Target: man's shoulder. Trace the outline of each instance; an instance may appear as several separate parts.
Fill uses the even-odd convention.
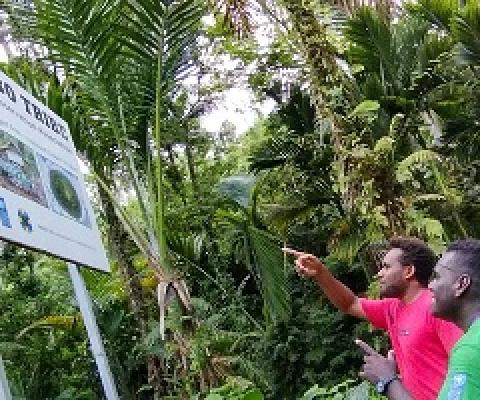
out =
[[[473,355],[478,361],[480,358],[480,321],[478,321],[463,335],[457,343],[453,351],[452,355],[452,359],[458,357],[463,359],[464,357],[471,358]]]
[[[382,309],[386,311],[392,310],[398,307],[401,303],[400,299],[394,298],[373,299],[364,297],[359,299],[360,304],[364,310],[373,308],[374,309]]]
[[[397,298],[385,298],[379,299],[364,297],[358,297],[359,301],[363,303],[364,302],[366,302],[377,305],[384,305],[399,304],[400,300]]]
[[[412,313],[417,315],[419,314],[424,314],[433,318],[432,311],[432,295],[430,291],[426,289],[423,289],[418,297],[411,303],[403,307],[407,313]]]
[[[375,327],[379,329],[387,330],[392,320],[392,316],[396,314],[395,309],[396,309],[395,305],[399,301],[396,299],[372,299],[362,298],[358,300],[365,315],[366,319],[370,321],[373,325]]]

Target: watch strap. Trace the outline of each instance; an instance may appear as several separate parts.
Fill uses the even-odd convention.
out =
[[[388,389],[388,386],[395,380],[400,378],[396,374],[388,378],[382,380],[383,388],[382,393],[386,393]]]

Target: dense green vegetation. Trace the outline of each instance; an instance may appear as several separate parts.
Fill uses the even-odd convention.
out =
[[[111,263],[111,275],[83,269],[121,399],[295,399],[368,398],[369,387],[356,378],[361,360],[352,340],[358,336],[386,351],[387,339],[364,324],[334,311],[312,282],[298,278],[280,250],[283,243],[320,255],[333,272],[357,292],[375,295],[374,272],[379,246],[391,235],[414,235],[423,238],[439,253],[450,240],[480,234],[480,102],[480,6],[476,0],[419,0],[394,7],[397,2],[379,1],[377,8],[357,7],[358,2],[278,0],[249,2],[185,0],[38,0],[2,3],[2,19],[18,50],[1,69],[68,122],[77,148],[88,165],[95,209]],[[103,393],[64,263],[5,244],[0,261],[0,350],[16,400],[101,399]],[[275,101],[274,111],[238,138],[227,121],[214,135],[200,127],[200,119],[229,87],[247,85],[259,100]],[[165,329],[161,331],[157,286],[168,288]],[[267,45],[259,31],[266,25],[270,28]]]

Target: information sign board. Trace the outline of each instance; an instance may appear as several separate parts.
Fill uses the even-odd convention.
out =
[[[105,271],[109,269],[106,255],[88,196],[68,126],[63,120],[6,76],[0,72],[0,238],[59,257],[65,260],[99,269]]]

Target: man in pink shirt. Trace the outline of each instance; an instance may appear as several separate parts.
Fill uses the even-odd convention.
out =
[[[310,254],[286,248],[282,250],[296,258],[295,264],[298,272],[315,280],[328,298],[339,310],[356,317],[368,319],[375,327],[388,332],[399,370],[402,382],[410,394],[417,400],[432,400],[436,399],[446,375],[449,352],[462,334],[461,330],[453,324],[434,317],[431,313],[432,293],[426,288],[436,262],[435,253],[422,241],[415,238],[394,238],[389,241],[388,248],[377,276],[379,280],[381,300],[360,299],[347,287],[335,278],[318,258]],[[389,384],[398,377],[387,377],[377,388],[380,393],[385,393]]]

